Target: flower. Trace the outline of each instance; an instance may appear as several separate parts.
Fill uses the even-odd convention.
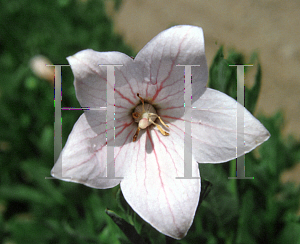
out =
[[[133,59],[123,53],[115,52],[96,52],[92,50],[85,50],[67,58],[74,74],[76,95],[82,107],[100,108],[113,105],[107,102],[107,67],[98,64],[120,64],[124,66],[115,66],[115,90],[114,94],[115,104],[115,114],[114,129],[109,120],[106,128],[106,111],[98,110],[87,110],[76,122],[58,161],[51,171],[52,176],[63,180],[81,183],[94,188],[110,188],[119,184],[125,199],[136,213],[162,233],[177,239],[183,238],[192,224],[200,194],[200,175],[197,163],[218,163],[230,160],[242,155],[236,155],[236,113],[238,104],[235,100],[220,92],[206,87],[208,71],[204,49],[203,31],[198,26],[174,26],[162,32],[148,43]],[[201,65],[192,69],[192,106],[197,108],[192,110],[192,175],[199,179],[182,179],[184,172],[184,139],[185,133],[184,108],[184,67],[178,67],[177,65]],[[244,138],[245,142],[244,153],[248,152],[269,138],[269,134],[262,124],[245,109],[244,114],[245,119]],[[114,158],[109,161],[106,133],[115,129]],[[114,163],[115,175],[124,179],[105,179],[107,160],[109,165]]]

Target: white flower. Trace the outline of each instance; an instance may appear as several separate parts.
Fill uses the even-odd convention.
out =
[[[63,164],[56,163],[50,174],[63,180],[81,183],[94,188],[110,188],[120,184],[123,195],[131,207],[146,221],[163,234],[179,239],[185,236],[192,223],[199,200],[200,190],[200,179],[177,179],[184,176],[184,145],[185,123],[183,118],[185,110],[184,105],[184,68],[175,65],[201,65],[192,69],[192,106],[197,108],[192,110],[192,173],[194,177],[200,177],[197,163],[219,163],[236,158],[236,101],[223,93],[206,87],[208,72],[204,48],[203,29],[193,26],[176,26],[162,32],[147,44],[137,55],[134,60],[125,54],[117,52],[96,52],[92,50],[84,50],[68,58],[75,77],[75,86],[77,97],[82,107],[106,107],[107,67],[98,64],[124,64],[115,68],[115,135],[114,160],[116,177],[123,177],[123,179],[105,179],[107,161],[106,130],[113,130],[111,126],[106,127],[106,111],[95,110],[85,111],[77,121],[59,158]],[[244,153],[248,152],[269,138],[269,134],[262,124],[245,109],[244,113],[245,119],[244,138],[245,142]]]

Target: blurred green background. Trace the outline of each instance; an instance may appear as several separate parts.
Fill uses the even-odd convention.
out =
[[[262,115],[258,117],[273,136],[257,150],[246,155],[246,176],[254,176],[255,180],[227,180],[228,176],[234,174],[235,162],[216,165],[200,165],[201,176],[212,183],[211,191],[198,208],[192,227],[185,238],[179,241],[166,238],[140,219],[130,208],[123,199],[118,186],[108,190],[95,190],[82,185],[54,180],[46,180],[54,163],[53,151],[54,145],[54,112],[53,101],[54,97],[53,80],[37,76],[30,67],[31,59],[37,55],[43,55],[55,64],[67,64],[66,57],[84,49],[90,48],[99,51],[119,51],[131,56],[137,55],[132,48],[124,44],[122,37],[113,32],[113,22],[107,16],[103,0],[43,0],[14,0],[0,2],[0,104],[0,239],[1,243],[131,243],[125,235],[105,212],[106,208],[110,209],[135,227],[146,243],[300,243],[299,197],[300,190],[293,183],[281,184],[280,179],[282,172],[296,165],[300,160],[300,143],[292,137],[282,137],[281,130],[284,124],[283,116],[279,112],[267,118]],[[236,77],[236,73],[228,68],[228,64],[249,62],[234,50],[224,56],[222,48],[216,54],[210,70],[210,87],[220,90],[234,97],[236,89],[231,81]],[[62,88],[63,94],[62,107],[79,107],[73,85],[73,76],[69,67],[62,67]],[[246,90],[246,107],[254,113],[261,80],[261,71],[257,55],[253,54],[250,59],[256,66],[255,86]],[[63,146],[81,111],[62,111],[63,129]],[[111,1],[116,11],[121,7],[122,1]]]

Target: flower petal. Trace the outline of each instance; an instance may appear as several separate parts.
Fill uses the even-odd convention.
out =
[[[183,141],[184,131],[180,128],[170,128],[170,136],[163,136],[157,129],[152,127],[141,131],[141,136],[137,142],[130,144],[134,146],[131,150],[132,155],[126,159],[128,162],[128,170],[124,178],[121,183],[121,189],[126,200],[134,210],[146,221],[163,234],[179,239],[185,236],[192,223],[199,199],[200,193],[200,179],[177,179],[176,177],[184,177],[184,139]],[[194,158],[191,164],[193,171],[193,177],[200,177],[198,167]]]
[[[102,64],[107,65],[124,65],[122,66],[114,66],[115,83],[114,85],[115,91],[114,95],[115,103],[109,105],[114,105],[115,114],[114,127],[112,124],[113,121],[107,121],[107,131],[111,130],[115,130],[115,146],[122,146],[126,143],[131,142],[137,126],[133,121],[131,113],[133,109],[140,101],[136,94],[139,92],[137,84],[141,83],[139,73],[140,68],[138,64],[134,64],[133,59],[123,53],[117,52],[98,52],[91,50],[83,50],[70,57],[67,58],[71,66],[75,78],[74,83],[78,100],[82,107],[89,107],[93,108],[106,107],[110,103],[107,101],[107,89],[110,85],[107,81],[107,66],[98,66]],[[93,113],[85,111],[85,116],[88,123],[93,124],[95,119],[100,123],[106,123],[106,118],[101,115],[103,111],[94,111]],[[89,126],[93,129],[95,127]]]
[[[204,38],[202,28],[194,26],[184,25],[180,25],[168,29],[160,33],[154,38],[139,52],[134,60],[135,64],[139,64],[143,67],[141,70],[142,81],[147,85],[144,94],[141,91],[141,95],[152,98],[152,102],[159,105],[162,108],[168,108],[183,107],[184,101],[184,67],[179,67],[175,65],[200,65],[200,67],[192,67],[193,80],[192,89],[192,95],[193,101],[197,100],[203,92],[207,82],[208,72],[207,64],[205,55]]]
[[[74,126],[68,138],[67,142],[51,172],[51,175],[62,180],[81,183],[94,188],[110,188],[120,184],[120,179],[102,179],[99,177],[106,177],[107,156],[106,137],[106,123],[100,122],[98,121],[106,118],[106,111],[88,111],[82,114]],[[115,177],[123,177],[123,160],[117,160],[115,164]],[[87,121],[86,114],[89,114],[89,118],[94,118],[93,122],[91,123]],[[109,162],[109,164],[114,164],[114,162]]]
[[[111,64],[110,65],[116,64],[115,65],[121,64],[124,66],[115,66],[115,75],[116,83],[126,84],[125,79],[130,80],[132,73],[127,67],[132,67],[133,61],[130,57],[125,54],[118,52],[97,52],[89,49],[78,52],[74,55],[67,58],[67,59],[70,64],[75,78],[74,83],[76,91],[76,96],[82,107],[90,107],[94,108],[99,107],[106,107],[107,101],[106,102],[107,86],[107,66],[98,66],[102,64],[105,65]]]
[[[107,140],[106,136],[109,131],[115,130],[114,154],[111,158],[116,162],[109,162],[109,165],[115,163],[115,177],[121,177],[124,175],[123,170],[127,168],[122,166],[127,161],[124,161],[124,156],[127,152],[128,143],[131,142],[137,126],[132,119],[130,109],[136,105],[138,101],[136,94],[127,92],[131,89],[129,81],[132,81],[134,73],[133,60],[125,54],[117,52],[96,52],[92,50],[85,50],[67,58],[70,64],[75,78],[74,83],[77,97],[82,107],[89,107],[94,108],[107,107],[106,95],[107,91],[107,86],[111,85],[107,80],[107,67],[98,64],[115,65],[123,64],[123,66],[115,66],[116,91],[115,94],[115,120],[111,121],[107,121],[106,111],[96,110],[87,110],[77,121],[57,162],[52,170],[52,175],[63,180],[81,183],[94,188],[108,188],[119,184],[120,179],[116,180],[101,179],[100,177],[106,177],[107,153]]]
[[[235,100],[223,93],[212,89],[207,88],[206,90],[199,100],[192,104],[192,106],[198,108],[192,110],[192,150],[198,163],[215,163],[224,162],[240,156],[250,151],[268,139],[270,135],[266,129],[248,110],[244,108],[244,153],[237,155],[236,153],[237,141],[237,106],[243,106]]]

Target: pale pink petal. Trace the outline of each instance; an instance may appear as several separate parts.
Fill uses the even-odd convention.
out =
[[[236,155],[237,139],[237,106],[242,106],[235,100],[223,93],[212,89],[207,88],[204,94],[201,96],[199,100],[192,104],[192,107],[198,108],[192,110],[192,151],[196,160],[200,163],[217,163],[230,160],[242,155]],[[250,151],[268,139],[270,135],[263,125],[247,110],[244,107],[244,139],[245,143],[244,150],[244,154]]]
[[[112,65],[124,65],[122,66],[115,66],[115,92],[114,96],[115,102],[115,119],[114,124],[115,130],[115,146],[122,146],[132,141],[133,136],[138,125],[133,121],[131,113],[140,101],[136,94],[144,89],[142,82],[142,78],[139,69],[141,71],[140,64],[135,64],[132,58],[120,52],[98,52],[91,50],[83,50],[68,58],[68,60],[71,66],[75,79],[74,83],[78,100],[82,107],[98,108],[107,106],[107,86],[109,85],[107,82],[107,66],[99,66],[99,64]],[[92,113],[86,113],[86,118],[89,124],[93,122],[94,117],[98,122],[105,123],[107,118],[101,116],[99,111],[95,111]],[[107,121],[108,126],[107,130],[114,129],[112,126],[112,121]],[[116,149],[118,153],[122,148],[120,149]],[[88,118],[92,114],[93,118]],[[103,117],[103,121],[99,119]],[[96,114],[99,112],[98,117]]]
[[[184,142],[183,138],[184,134],[183,128],[170,127],[170,136],[163,136],[153,125],[151,129],[142,130],[140,137],[135,143],[131,143],[130,149],[131,155],[126,158],[128,169],[124,178],[121,183],[121,189],[126,200],[134,210],[146,221],[163,234],[179,239],[185,236],[192,223],[198,203],[200,192],[200,179],[176,179],[176,177],[184,177]],[[196,161],[193,159],[191,163],[194,177],[200,177]]]
[[[146,85],[144,90],[140,90],[141,95],[150,99],[154,104],[158,104],[161,109],[168,108],[170,112],[174,114],[170,109],[182,108],[184,103],[184,67],[179,67],[175,65],[202,65],[199,67],[192,67],[193,80],[192,91],[193,102],[197,100],[203,92],[207,82],[208,72],[205,54],[203,30],[200,27],[184,25],[173,27],[162,32],[150,41],[136,56],[134,63],[143,67],[139,71],[142,78],[142,82]],[[177,110],[178,116],[183,116],[183,110]]]
[[[62,180],[81,183],[94,188],[108,188],[116,186],[120,181],[120,179],[114,180],[102,179],[99,177],[106,177],[107,156],[106,137],[106,124],[98,121],[106,118],[106,111],[88,111],[82,115],[75,124],[72,131],[69,136],[66,144],[58,160],[51,171],[51,175]],[[116,160],[115,167],[115,177],[122,177],[125,166],[123,166],[124,159],[122,160]],[[86,118],[86,113],[90,113],[89,118],[95,118],[89,123]],[[109,162],[110,164],[114,164],[114,162]]]
[[[132,75],[135,75],[127,68],[132,66],[133,61],[130,57],[125,54],[118,52],[97,52],[89,49],[78,52],[74,55],[67,58],[69,63],[70,64],[75,78],[74,82],[76,93],[77,98],[80,103],[82,107],[106,107],[107,101],[106,102],[107,82],[107,67],[102,65],[114,64],[117,65],[121,64],[124,66],[115,66],[115,76],[116,82],[120,83],[125,84],[124,79],[131,80]]]
[[[98,64],[106,64],[124,65],[115,67],[116,90],[115,95],[115,120],[106,122],[106,110],[89,110],[84,113],[76,123],[60,156],[52,171],[52,175],[63,180],[76,182],[97,188],[107,188],[112,187],[118,184],[120,180],[99,179],[106,176],[107,154],[107,144],[106,131],[115,130],[114,154],[116,177],[122,177],[125,162],[124,157],[127,153],[126,149],[131,141],[138,125],[132,121],[131,110],[139,101],[135,94],[127,92],[132,88],[129,85],[136,76],[140,80],[138,76],[134,74],[133,60],[126,55],[118,52],[96,52],[92,50],[84,50],[68,58],[70,64],[75,78],[76,95],[82,107],[98,108],[107,106],[106,97],[107,81],[107,67]],[[115,122],[113,127],[112,122]]]

